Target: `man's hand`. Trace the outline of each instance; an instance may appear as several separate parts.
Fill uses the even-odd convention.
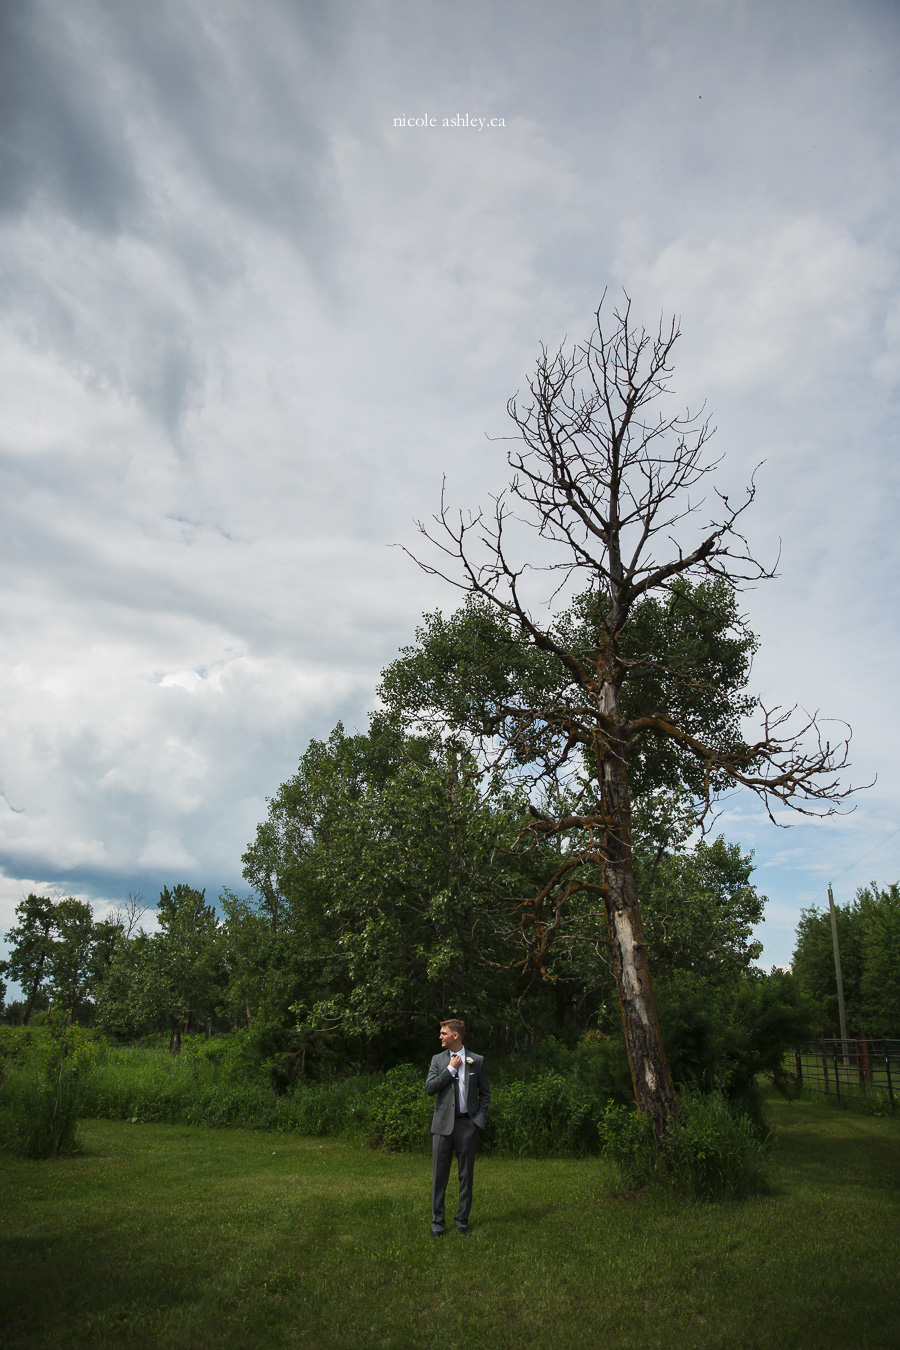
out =
[[[458,1070],[462,1065],[462,1058],[458,1053],[454,1053],[451,1058],[448,1066]]]

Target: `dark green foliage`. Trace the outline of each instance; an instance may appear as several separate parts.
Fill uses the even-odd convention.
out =
[[[233,904],[240,949],[230,932],[235,968],[250,941],[253,961],[264,963],[267,952],[276,954],[264,990],[265,1008],[288,1003],[313,1055],[320,1054],[330,1034],[381,1060],[385,1052],[394,1060],[422,1056],[435,1040],[438,1019],[452,1009],[463,1009],[470,1024],[494,1027],[512,1018],[517,991],[502,930],[509,928],[511,906],[501,898],[508,878],[506,853],[517,831],[502,802],[483,799],[472,763],[457,748],[402,734],[385,719],[374,719],[369,735],[347,736],[339,725],[327,742],[311,742],[295,776],[282,786],[245,857],[245,874],[263,900],[257,921]],[[233,978],[228,996],[239,1002],[234,990],[245,986]]]
[[[874,885],[859,892],[859,901],[866,917],[863,941],[863,960],[862,993],[868,1028],[874,1036],[900,1037],[900,885],[896,883],[880,889]]]
[[[487,756],[505,746],[505,782],[524,784],[532,770],[543,774],[550,759],[566,762],[566,707],[575,721],[585,693],[563,664],[525,639],[514,624],[484,601],[471,598],[453,616],[427,615],[416,641],[384,673],[380,695],[403,726],[471,736]],[[689,843],[695,824],[695,798],[705,791],[695,759],[674,741],[648,727],[635,732],[627,750],[635,799],[635,874],[650,951],[657,971],[686,970],[718,986],[729,983],[758,956],[762,945],[751,935],[766,903],[750,883],[752,859],[722,839]],[[678,581],[663,598],[645,598],[634,605],[620,639],[629,674],[623,689],[624,712],[631,720],[663,713],[726,755],[740,743],[740,722],[752,704],[743,692],[756,642],[739,617],[734,590],[721,579],[694,585]],[[536,1030],[572,1036],[595,1024],[611,1032],[619,1026],[597,859],[586,855],[578,866],[576,887],[552,913],[536,917],[528,904],[565,859],[577,857],[584,844],[578,825],[541,838],[533,829],[525,798],[508,819],[519,827],[520,890],[504,887],[519,910],[520,924],[493,921],[508,936],[506,961],[520,963],[542,927],[553,924],[538,974],[519,1013]],[[606,602],[592,593],[580,597],[554,622],[553,637],[585,669],[597,660]],[[594,796],[591,764],[585,759],[581,780],[569,777],[551,785],[552,773],[534,793],[540,808],[556,819],[588,810]]]
[[[326,1082],[299,1084],[293,1092],[278,1093],[264,1064],[254,1069],[240,1038],[224,1037],[209,1041],[196,1036],[185,1038],[182,1055],[173,1058],[165,1049],[114,1048],[94,1062],[84,1082],[83,1113],[88,1116],[146,1122],[184,1123],[219,1128],[233,1126],[252,1129],[269,1129],[315,1135],[358,1135],[367,1129],[369,1093],[376,1079],[363,1075]]]
[[[742,1104],[752,1115],[758,1111],[757,1075],[767,1074],[781,1090],[789,1088],[781,1068],[787,1051],[808,1041],[816,1025],[820,1010],[802,991],[793,974],[775,969],[768,975],[753,969],[729,985],[716,990],[699,977],[676,972],[658,984],[658,1004],[661,1026],[674,1079],[679,1085],[703,1092],[721,1090],[729,1100]]]
[[[10,946],[10,958],[4,965],[4,971],[22,986],[25,997],[23,1024],[28,1024],[38,996],[43,993],[48,982],[54,946],[54,907],[51,899],[30,893],[16,908],[17,924],[3,936]]]
[[[409,1064],[401,1064],[388,1071],[381,1080],[370,1089],[367,1102],[369,1118],[368,1137],[372,1145],[398,1151],[423,1149],[431,1146],[430,1127],[435,1100],[424,1092],[425,1076],[421,1069]]]
[[[680,1095],[680,1112],[662,1144],[655,1137],[650,1123],[628,1107],[610,1104],[598,1123],[602,1154],[618,1166],[625,1188],[651,1186],[673,1190],[698,1201],[724,1201],[740,1199],[767,1192],[770,1167],[767,1149],[750,1117],[717,1092],[703,1094],[687,1091]]]
[[[750,967],[762,952],[762,943],[753,937],[753,928],[762,921],[766,897],[759,895],[749,881],[753,870],[752,855],[743,854],[738,844],[729,844],[721,837],[708,841],[702,838],[689,849],[653,848],[651,841],[639,837],[635,858],[635,871],[646,933],[655,967],[667,972],[688,971],[717,987],[725,986]]]
[[[630,721],[662,713],[683,731],[728,755],[742,750],[741,720],[753,711],[756,700],[745,692],[757,641],[740,616],[735,588],[722,577],[695,584],[678,579],[664,598],[648,597],[634,604],[621,635],[621,652],[629,667],[622,693],[623,710]],[[652,730],[635,737],[630,750],[630,778],[635,802],[660,788],[685,790],[701,799],[705,793],[702,764],[676,740]],[[580,598],[558,625],[586,665],[592,662],[607,605],[591,594]],[[715,791],[728,785],[723,775],[711,784]]]
[[[597,1097],[579,1080],[552,1070],[544,1073],[511,1081],[498,1086],[493,1098],[485,1135],[486,1145],[505,1154],[534,1157],[584,1155],[597,1152]]]
[[[67,1010],[60,1008],[53,1011],[43,1026],[35,1032],[22,1031],[4,1036],[0,1061],[0,1141],[2,1147],[36,1158],[48,1158],[78,1151],[78,1119],[83,1110],[85,1078],[96,1049],[96,1043],[89,1034],[70,1024]]]
[[[386,705],[409,725],[448,728],[507,744],[515,761],[526,766],[548,755],[559,760],[566,740],[563,711],[582,707],[585,693],[556,657],[530,644],[517,625],[484,600],[470,597],[453,615],[431,614],[417,631],[417,642],[384,671],[379,693]],[[664,713],[687,732],[727,755],[743,745],[739,724],[755,705],[745,689],[756,641],[739,614],[734,588],[723,578],[695,584],[677,580],[664,598],[648,597],[635,603],[620,637],[622,654],[628,664],[622,707],[629,720]],[[701,769],[695,758],[675,741],[649,728],[634,734],[628,751],[635,798],[654,790],[681,788],[701,797],[705,790]],[[585,668],[594,666],[609,601],[588,591],[554,621],[550,635]],[[546,719],[534,711],[547,708]]]
[[[880,888],[875,883],[859,889],[853,901],[835,906],[837,919],[848,1033],[852,1036],[900,1037],[900,886],[896,883]],[[840,1035],[830,911],[813,907],[802,912],[792,966],[802,989],[822,1006],[822,1015],[817,1030],[828,1037]]]
[[[15,1027],[20,1027],[24,1025],[24,1019],[29,1006],[26,1001],[16,999],[6,1002],[0,1022],[4,1025]],[[34,1001],[30,1016],[30,1025],[36,1025],[49,1007],[49,1000],[46,995],[38,993]]]
[[[150,936],[142,930],[129,941],[121,934],[112,947],[97,990],[98,1018],[105,1030],[121,1036],[134,1037],[167,1027],[172,1050],[179,1050],[181,1034],[211,1021],[225,985],[225,964],[220,931],[214,906],[206,902],[205,893],[182,883],[162,891],[157,909],[160,931]]]
[[[11,1009],[9,1020],[29,1025],[35,1012],[53,1003],[65,1006],[77,1017],[89,1019],[92,1013],[91,1001],[115,938],[115,925],[104,922],[95,923],[90,905],[73,897],[55,898],[41,897],[31,893],[16,908],[17,924],[4,935],[10,946],[10,959],[0,964],[0,970],[6,972],[22,986],[25,1002]]]
[[[547,981],[528,984],[515,972],[522,955],[521,898],[538,890],[568,844],[565,836],[540,847],[521,833],[529,818],[526,800],[495,781],[492,790],[460,748],[400,732],[394,723],[379,716],[367,735],[347,736],[339,726],[327,742],[312,742],[295,777],[283,785],[245,858],[246,875],[257,891],[255,903],[225,894],[228,982],[226,997],[233,1018],[295,1024],[302,1039],[303,1068],[315,1073],[335,1062],[382,1064],[423,1057],[432,1046],[437,1019],[460,1010],[495,1053],[524,1031],[529,1038],[553,1032],[574,1037],[597,1020],[618,1026],[613,980],[603,943],[605,916],[590,892],[571,899],[546,966]],[[648,805],[637,841],[639,886],[647,905],[647,928],[660,968],[692,970],[718,986],[745,969],[760,950],[750,934],[764,903],[749,882],[752,860],[722,839],[686,846],[691,816],[659,792]]]

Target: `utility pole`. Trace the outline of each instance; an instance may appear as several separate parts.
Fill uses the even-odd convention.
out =
[[[841,1039],[846,1042],[848,1038],[844,998],[843,984],[840,957],[838,932],[836,911],[834,903],[831,883],[828,887],[828,893],[831,921],[838,1001],[840,1032]]]

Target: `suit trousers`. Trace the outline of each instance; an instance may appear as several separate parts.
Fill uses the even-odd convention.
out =
[[[458,1229],[467,1229],[472,1200],[472,1188],[475,1154],[479,1129],[469,1118],[457,1116],[452,1135],[433,1134],[433,1143],[432,1232],[444,1232],[445,1222],[445,1196],[454,1152],[457,1156],[459,1187],[458,1210],[454,1220]]]

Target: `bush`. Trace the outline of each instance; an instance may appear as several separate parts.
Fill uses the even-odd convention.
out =
[[[618,1183],[617,1189],[637,1189],[651,1184],[658,1179],[660,1171],[660,1154],[650,1123],[638,1115],[634,1108],[610,1101],[606,1107],[598,1123],[598,1136],[601,1155],[614,1166]]]
[[[68,1024],[68,1013],[62,1009],[52,1009],[39,1032],[22,1034],[15,1043],[8,1038],[4,1040],[0,1081],[0,1142],[2,1146],[35,1158],[46,1158],[78,1151],[77,1121],[82,1109],[84,1093],[84,1075],[97,1053],[96,1037]]]
[[[682,1095],[680,1115],[662,1145],[655,1139],[650,1122],[639,1117],[636,1112],[620,1106],[608,1106],[598,1126],[602,1153],[615,1164],[622,1182],[629,1187],[653,1185],[674,1190],[698,1201],[717,1201],[742,1198],[768,1190],[768,1151],[749,1116],[731,1105],[719,1091],[706,1094],[687,1092]]]
[[[392,1069],[370,1090],[369,1105],[368,1136],[371,1144],[396,1151],[425,1148],[430,1140],[430,1127],[434,1102],[424,1092],[424,1077],[421,1070],[410,1064],[402,1064]]]
[[[552,1070],[532,1078],[509,1082],[499,1088],[493,1098],[486,1131],[486,1143],[503,1153],[535,1157],[596,1152],[598,1140],[596,1120],[597,1101],[587,1088],[575,1079]]]
[[[597,1151],[597,1097],[577,1079],[552,1070],[540,1074],[495,1085],[483,1146],[516,1156],[580,1155]],[[371,1145],[396,1151],[428,1148],[434,1100],[425,1093],[421,1069],[408,1064],[395,1067],[370,1089],[365,1100],[368,1109],[367,1136]]]
[[[376,1090],[371,1076],[356,1076],[332,1081],[298,1084],[293,1093],[278,1100],[279,1121],[277,1128],[313,1136],[341,1135],[352,1136],[369,1131],[372,1102]]]
[[[46,1158],[78,1151],[77,1123],[81,1105],[81,1084],[77,1074],[61,1062],[53,1073],[40,1065],[30,1065],[14,1074],[7,1080],[0,1109],[0,1135],[3,1147],[36,1158]]]
[[[676,1188],[699,1200],[741,1199],[753,1194],[764,1193],[768,1188],[768,1155],[766,1145],[758,1136],[753,1120],[743,1111],[734,1109],[719,1091],[704,1095],[686,1093],[682,1099],[682,1118],[666,1151],[673,1182]]]

